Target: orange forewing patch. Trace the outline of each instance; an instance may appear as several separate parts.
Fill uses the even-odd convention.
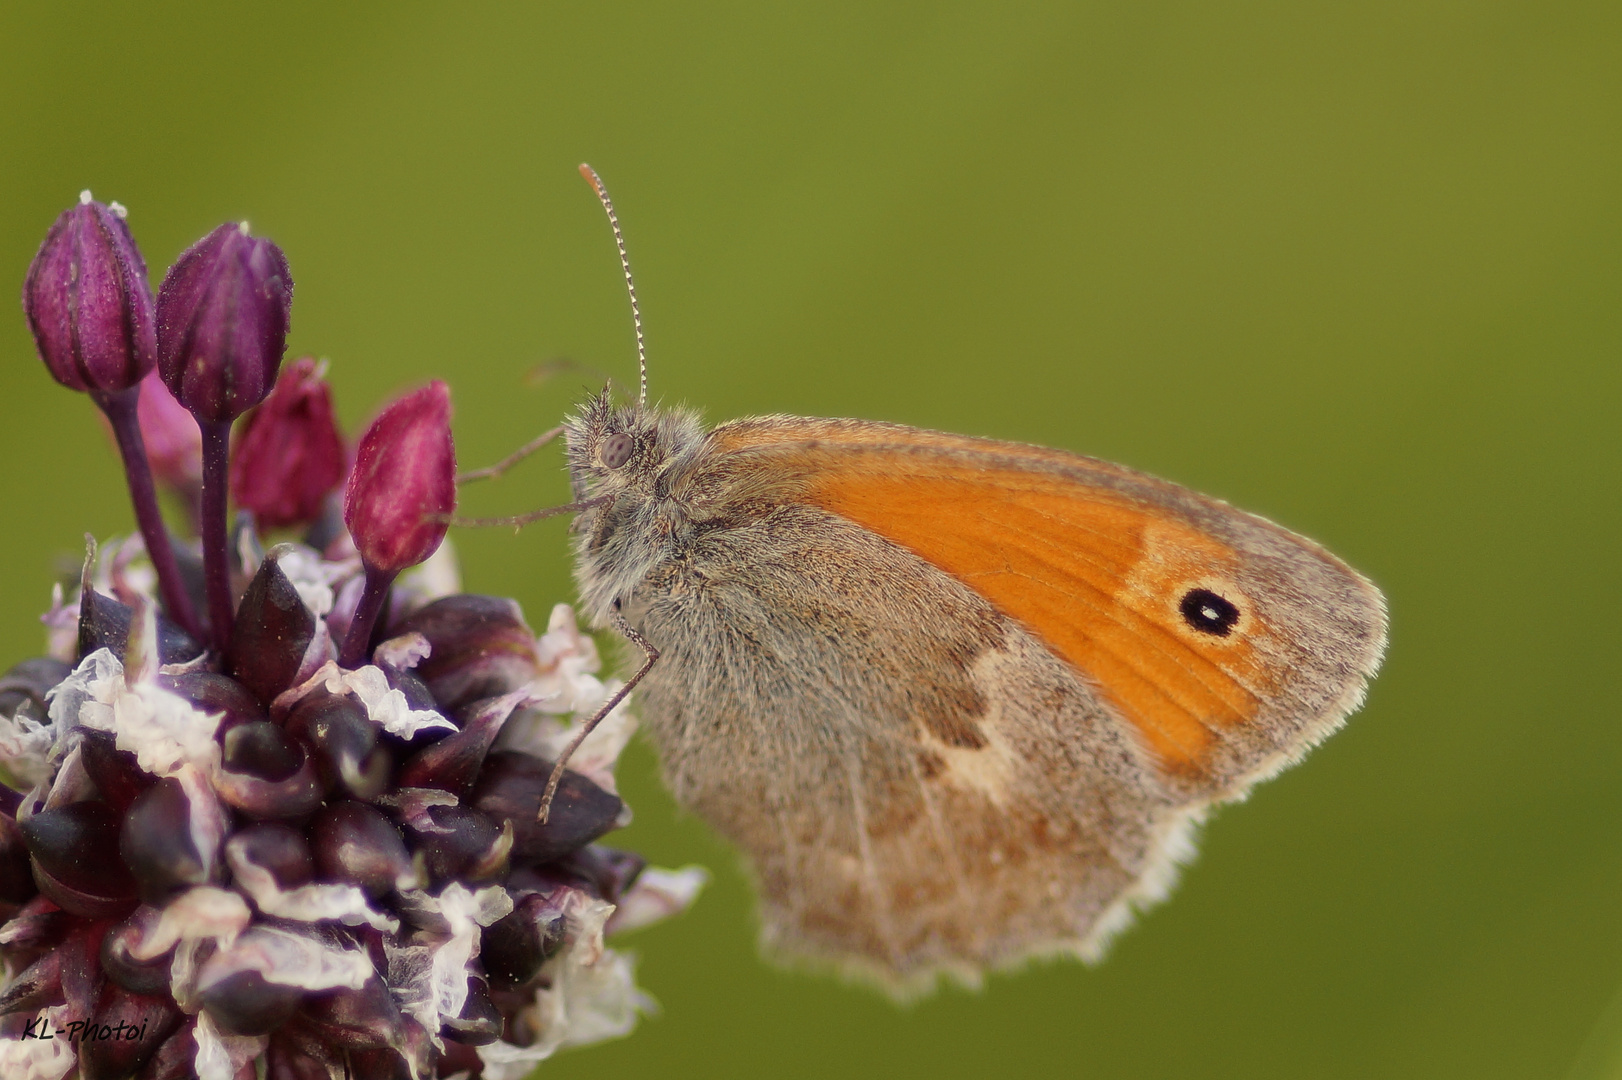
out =
[[[1202,773],[1219,729],[1253,718],[1261,697],[1274,685],[1249,642],[1263,628],[1252,618],[1228,638],[1209,637],[1187,627],[1177,607],[1188,587],[1230,577],[1238,560],[1227,546],[1163,510],[1067,476],[965,460],[953,453],[937,455],[867,449],[857,454],[828,453],[826,437],[821,452],[807,447],[805,501],[845,517],[905,547],[969,585],[1005,614],[1022,623],[1098,687],[1137,729],[1168,771]]]

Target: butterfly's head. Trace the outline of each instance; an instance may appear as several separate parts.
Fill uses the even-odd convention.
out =
[[[673,468],[691,457],[703,438],[702,426],[696,415],[688,411],[653,408],[635,404],[616,404],[606,388],[564,422],[569,474],[577,499],[626,496],[655,499],[667,494],[665,481]]]

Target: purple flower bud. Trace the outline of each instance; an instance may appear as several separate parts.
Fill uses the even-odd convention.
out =
[[[320,516],[327,497],[344,480],[346,450],[334,417],[331,394],[321,366],[306,356],[283,369],[267,399],[244,419],[230,465],[230,488],[237,505],[252,512],[262,530],[312,522]]]
[[[104,800],[120,813],[125,813],[140,794],[150,788],[156,778],[140,768],[134,753],[116,748],[116,740],[113,733],[86,728],[81,732],[80,751],[80,762]]]
[[[499,825],[484,813],[467,806],[431,806],[425,813],[435,828],[417,837],[417,850],[423,857],[425,867],[435,885],[455,880],[478,883],[493,881],[505,875],[508,869],[513,835],[511,826]]]
[[[111,392],[133,388],[153,367],[156,357],[153,304],[146,276],[146,266],[124,221],[122,208],[93,201],[88,191],[81,194],[79,203],[63,212],[51,228],[29,268],[23,291],[23,306],[41,358],[57,381],[73,390]]]
[[[138,422],[149,463],[155,478],[169,488],[194,498],[202,482],[202,435],[196,419],[174,396],[163,383],[161,373],[154,369],[141,381],[137,406]]]
[[[133,953],[156,929],[162,914],[159,909],[144,905],[137,908],[122,922],[109,929],[101,944],[100,959],[103,971],[117,984],[137,994],[160,994],[169,991],[171,966],[174,950],[171,948],[150,959],[138,959]]]
[[[264,399],[275,382],[289,326],[292,282],[285,257],[275,243],[249,235],[245,224],[225,223],[187,250],[167,272],[157,298],[158,363],[165,385],[200,421],[230,422]]]
[[[552,763],[530,755],[513,751],[501,751],[488,755],[472,804],[499,823],[511,822],[515,835],[511,859],[516,867],[554,860],[614,829],[624,805],[618,797],[607,792],[576,772],[565,770],[555,795],[547,822],[537,821],[535,812],[552,770]]]
[[[42,893],[67,912],[91,918],[103,918],[121,915],[134,907],[137,893],[136,881],[119,856],[120,817],[110,806],[101,802],[79,802],[35,814],[20,824],[32,859],[33,876]]]
[[[0,995],[0,1015],[27,1010],[31,1011],[59,1002],[62,997],[62,973],[64,951],[54,949],[40,957],[13,978]]]
[[[11,813],[0,813],[0,906],[25,903],[36,895],[37,889],[31,876],[28,850],[20,827]]]
[[[526,624],[518,604],[509,598],[457,593],[429,603],[403,620],[390,633],[420,632],[430,642],[431,652],[415,669],[444,708],[451,712],[476,699],[503,695],[530,683],[542,673],[533,632]]]
[[[462,1009],[457,1017],[444,1019],[439,1033],[444,1037],[468,1045],[488,1045],[500,1038],[503,1028],[503,1017],[491,998],[488,984],[482,979],[470,975],[467,980],[467,995]]]
[[[78,652],[80,659],[99,648],[106,647],[124,661],[132,619],[132,609],[120,601],[88,589],[81,595]],[[158,643],[158,657],[160,664],[182,663],[201,654],[202,648],[181,628],[159,613],[157,617]]]
[[[111,1032],[110,1036],[85,1040],[80,1045],[79,1074],[86,1079],[132,1076],[155,1054],[163,1039],[179,1027],[185,1017],[171,997],[141,995],[110,983],[104,990],[89,1030]]]
[[[310,849],[303,836],[291,827],[280,823],[267,822],[251,825],[237,831],[228,845],[228,859],[241,859],[266,869],[272,874],[278,887],[287,891],[308,883],[315,878],[315,865]]]
[[[403,1026],[402,1015],[382,980],[374,975],[358,990],[341,988],[310,997],[305,1003],[302,1014],[305,1022],[317,1028],[324,1037],[348,1050],[379,1049],[398,1044]]]
[[[311,846],[322,877],[328,881],[357,885],[374,899],[394,890],[399,878],[411,872],[411,860],[397,828],[377,810],[366,804],[350,801],[330,806],[317,816],[310,829]]]
[[[256,970],[242,970],[228,975],[201,989],[200,995],[203,1005],[223,1033],[239,1035],[261,1035],[276,1030],[296,1011],[303,1000],[305,992],[299,988],[268,981]]]
[[[220,839],[226,825],[214,796],[203,784],[189,787],[173,776],[161,779],[135,800],[123,822],[120,847],[123,860],[138,881],[143,902],[160,906],[172,894],[193,886],[211,883],[218,860]]]
[[[493,986],[501,989],[525,984],[538,973],[545,960],[556,953],[563,944],[566,927],[566,917],[550,892],[534,892],[516,896],[515,910],[483,930],[480,957]],[[509,883],[509,892],[515,891]]]
[[[275,550],[263,561],[239,603],[232,635],[232,674],[267,704],[289,686],[298,672],[306,650],[316,633],[316,618],[305,605],[294,586],[279,567]]]
[[[449,392],[444,383],[437,380],[388,406],[362,436],[345,495],[344,520],[365,563],[374,570],[390,575],[427,559],[440,546],[448,524],[434,518],[451,514],[455,506],[455,452],[449,424],[451,412]]]

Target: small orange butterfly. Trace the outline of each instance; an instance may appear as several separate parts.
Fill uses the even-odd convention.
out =
[[[694,414],[647,405],[645,356],[639,401],[616,406],[606,390],[562,426],[576,502],[519,520],[575,510],[576,575],[587,614],[645,649],[639,707],[673,793],[748,855],[762,898],[763,940],[770,951],[827,962],[907,994],[948,973],[973,984],[985,970],[1052,953],[1095,957],[1136,908],[1164,896],[1205,812],[1297,760],[1356,709],[1384,651],[1386,618],[1379,590],[1317,544],[1217,500],[1114,464],[1061,451],[866,421],[767,416],[705,428]],[[596,174],[581,166],[607,208],[624,261],[619,223]]]

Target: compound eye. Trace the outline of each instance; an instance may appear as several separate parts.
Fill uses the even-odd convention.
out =
[[[634,442],[628,434],[622,432],[611,435],[602,444],[599,450],[601,464],[608,469],[618,469],[628,461],[634,449]]]

